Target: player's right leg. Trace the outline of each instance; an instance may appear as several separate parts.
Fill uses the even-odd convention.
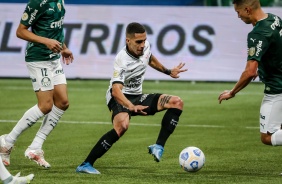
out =
[[[262,101],[260,112],[260,124],[261,140],[263,144],[277,146],[282,146],[282,134],[281,125],[282,113],[281,115],[282,107],[282,94],[277,94],[279,95],[265,95]]]
[[[103,156],[112,146],[126,131],[128,129],[130,116],[129,113],[128,109],[125,108],[119,104],[114,100],[111,100],[108,105],[110,111],[112,111],[112,115],[113,123],[114,128],[103,135],[100,139],[95,145],[92,149],[87,157],[83,163],[77,167],[76,172],[82,173],[93,174],[101,174],[98,170],[93,167],[95,161],[99,158]]]

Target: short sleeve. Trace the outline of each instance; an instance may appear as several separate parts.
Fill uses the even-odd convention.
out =
[[[30,26],[32,26],[37,20],[43,12],[44,2],[46,1],[41,1],[43,2],[36,0],[30,0],[27,5],[21,18],[21,24],[22,24],[29,27]]]
[[[247,45],[248,43],[248,60],[252,60],[261,61],[261,59],[264,54],[267,50],[269,46],[269,42],[267,40],[263,35],[255,33],[249,33],[248,36]]]
[[[116,58],[115,57],[114,66],[114,70],[112,78],[112,81],[113,83],[118,82],[124,84],[125,76],[125,70],[126,68],[123,62],[120,58],[118,54]]]

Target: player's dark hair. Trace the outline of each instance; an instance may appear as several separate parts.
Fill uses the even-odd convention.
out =
[[[133,22],[129,24],[128,25],[126,29],[126,34],[127,36],[130,35],[137,33],[144,33],[146,31],[143,25],[140,24],[136,22]]]
[[[243,5],[244,4],[251,6],[255,9],[258,9],[256,8],[260,7],[260,1],[258,0],[233,0],[233,4],[235,4],[239,6]]]

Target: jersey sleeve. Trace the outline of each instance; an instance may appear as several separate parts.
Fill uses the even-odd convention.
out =
[[[44,4],[48,1],[30,0],[26,6],[26,7],[22,16],[21,19],[20,23],[24,25],[29,27],[36,23],[37,19],[39,18],[42,13],[44,13]]]
[[[114,66],[114,70],[112,78],[112,84],[117,83],[119,83],[124,84],[125,76],[125,70],[126,68],[124,63],[120,58],[118,54],[116,58],[115,57]]]
[[[248,43],[248,60],[252,60],[261,61],[261,59],[264,54],[267,50],[269,46],[269,42],[267,41],[266,37],[260,34],[256,33],[249,33],[248,36],[247,45]]]

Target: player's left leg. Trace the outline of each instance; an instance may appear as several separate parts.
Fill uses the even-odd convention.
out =
[[[148,115],[152,115],[157,112],[168,109],[167,110],[162,120],[161,127],[156,143],[157,144],[150,145],[148,148],[149,154],[153,155],[155,161],[159,162],[162,156],[164,151],[164,147],[166,142],[169,137],[174,131],[178,123],[180,115],[181,115],[183,107],[183,101],[177,96],[173,96],[165,94],[150,94],[143,100],[142,105],[144,105],[149,106],[149,110]]]
[[[261,139],[262,143],[267,144],[265,145],[281,146],[282,144],[282,134],[281,125],[282,113],[281,115],[282,107],[282,95],[278,94],[280,95],[265,95],[261,105],[260,114],[260,125]]]
[[[41,166],[47,168],[51,167],[49,163],[45,161],[43,154],[42,146],[47,137],[55,127],[67,108],[69,107],[69,104],[67,92],[66,78],[63,72],[63,70],[59,60],[55,60],[52,64],[54,68],[52,72],[53,74],[53,78],[52,78],[54,86],[53,93],[53,105],[51,110],[44,118],[42,124],[35,137],[33,141],[26,151],[25,156],[32,160],[33,160]]]

